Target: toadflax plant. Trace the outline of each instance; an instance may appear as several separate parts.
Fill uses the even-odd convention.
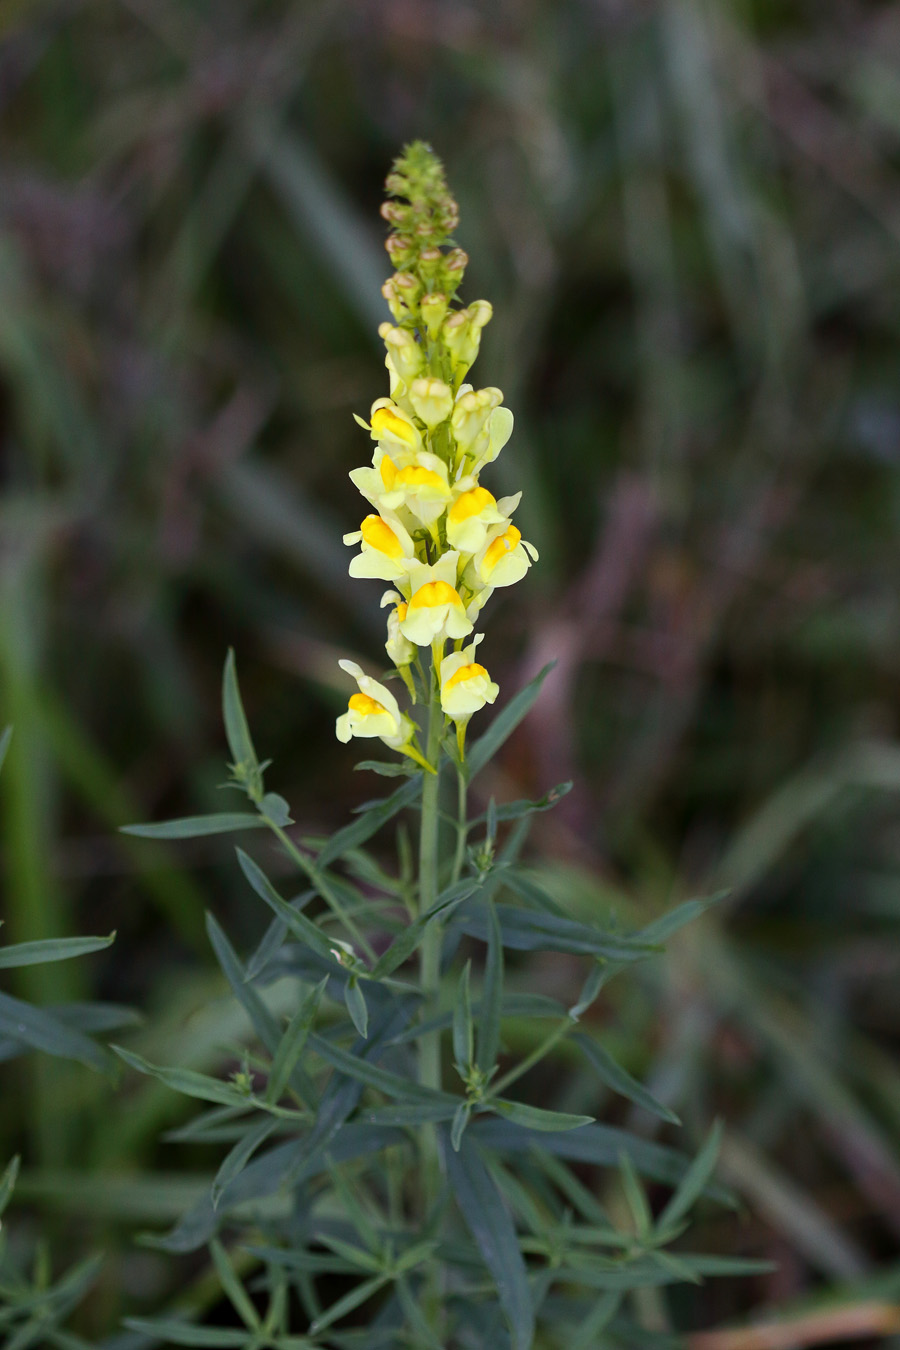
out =
[[[604,1086],[669,1122],[676,1118],[615,1062],[584,1022],[606,981],[649,953],[702,906],[695,900],[637,934],[572,920],[519,861],[530,817],[568,789],[467,815],[467,788],[533,705],[542,676],[510,700],[476,739],[469,726],[500,693],[480,659],[481,627],[494,591],[521,582],[538,555],[511,521],[521,494],[498,499],[481,480],[510,438],[513,421],[499,389],[466,383],[492,307],[456,299],[468,258],[451,240],[459,218],[438,158],[420,142],[407,147],[387,181],[388,252],[397,270],[383,288],[394,321],[382,326],[390,388],[361,423],[374,445],[371,462],[350,475],[370,508],[349,543],[351,576],[386,582],[388,675],[377,681],[350,660],[340,664],[357,686],[337,724],[338,739],[379,739],[393,756],[364,766],[404,781],[325,842],[296,838],[284,799],[267,789],[241,704],[233,656],[224,667],[224,716],[234,785],[246,794],[251,810],[131,828],[159,839],[262,828],[275,836],[297,879],[283,897],[257,859],[238,848],[238,861],[249,887],[271,914],[258,948],[243,961],[212,917],[208,932],[225,977],[248,1019],[242,1066],[228,1081],[119,1052],[129,1065],[210,1106],[174,1134],[220,1151],[208,1192],[157,1245],[174,1253],[208,1247],[239,1326],[210,1327],[180,1316],[132,1322],[134,1330],[175,1345],[430,1348],[649,1346],[658,1339],[631,1319],[630,1291],[737,1269],[736,1263],[670,1251],[696,1198],[711,1190],[715,1135],[692,1164],[673,1150],[578,1114],[536,1106],[522,1090],[530,1070],[563,1048]],[[581,959],[582,973],[565,1002],[525,989],[507,953],[564,953]],[[531,1051],[518,1061],[505,1050],[504,1031],[513,1022],[531,1027]],[[392,869],[368,842],[395,825],[399,859]],[[672,1189],[655,1217],[641,1177]],[[408,821],[418,830],[417,862],[408,841]],[[599,1196],[619,1195],[615,1220]]]

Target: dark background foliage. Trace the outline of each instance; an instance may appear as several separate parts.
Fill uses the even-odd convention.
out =
[[[217,694],[224,649],[235,646],[254,736],[303,831],[325,832],[371,791],[331,729],[346,695],[338,656],[382,662],[377,583],[350,583],[341,533],[356,526],[360,506],[346,475],[369,447],[350,417],[386,391],[376,324],[384,318],[381,180],[402,142],[423,135],[444,158],[463,213],[458,238],[473,259],[463,294],[495,305],[474,377],[503,388],[518,429],[488,481],[497,492],[525,489],[519,520],[542,560],[513,595],[492,601],[484,655],[506,695],[553,656],[558,663],[540,704],[485,783],[485,795],[532,796],[569,777],[577,788],[534,832],[546,883],[577,912],[615,909],[627,922],[727,884],[731,898],[642,974],[612,989],[602,1012],[619,1056],[681,1112],[695,1141],[716,1112],[727,1121],[722,1174],[744,1197],[746,1214],[712,1221],[697,1245],[776,1259],[777,1274],[681,1296],[680,1322],[706,1326],[773,1305],[815,1306],[836,1285],[872,1328],[896,1289],[900,1202],[900,849],[898,720],[900,508],[900,14],[892,4],[787,0],[534,0],[493,4],[338,0],[7,0],[0,10],[0,717],[17,727],[2,787],[3,916],[14,939],[118,928],[115,948],[72,969],[23,970],[19,988],[45,1002],[92,992],[153,1010],[146,1046],[208,1061],[222,1035],[205,1002],[218,991],[201,927],[208,906],[251,939],[262,925],[216,839],[173,851],[115,835],[119,823],[220,807],[224,755]],[[124,1301],[174,1290],[171,1270],[130,1246],[129,1226],[165,1221],[190,1192],[196,1158],[154,1142],[176,1107],[152,1086],[124,1106],[82,1070],[42,1066],[8,1073],[0,1116],[0,1153],[26,1142],[22,1194],[74,1245],[104,1241],[115,1252],[86,1318],[106,1326]],[[603,1109],[573,1065],[571,1077],[540,1085],[567,1110]],[[567,971],[537,960],[522,979],[553,991]]]

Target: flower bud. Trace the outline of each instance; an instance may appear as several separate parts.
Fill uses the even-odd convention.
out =
[[[456,401],[452,415],[453,431],[460,449],[471,454],[477,453],[474,447],[479,438],[485,435],[485,444],[483,448],[487,448],[486,428],[493,412],[502,401],[503,395],[501,390],[494,386],[462,394]]]
[[[385,343],[395,371],[404,383],[408,384],[418,376],[424,364],[424,352],[411,333],[406,330],[383,322],[378,331]]]
[[[435,292],[422,295],[420,303],[420,310],[429,338],[434,339],[439,332],[446,316],[449,302],[447,295],[441,292]]]
[[[454,406],[453,394],[448,385],[437,378],[420,378],[413,381],[409,388],[409,399],[416,414],[431,431],[450,416]]]

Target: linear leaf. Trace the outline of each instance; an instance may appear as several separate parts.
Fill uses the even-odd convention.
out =
[[[0,769],[2,769],[12,736],[13,729],[11,725],[7,725],[0,735]]]
[[[714,1170],[720,1149],[722,1136],[722,1124],[718,1120],[713,1126],[703,1146],[658,1219],[657,1226],[659,1231],[676,1226],[687,1213],[705,1190]]]
[[[243,812],[219,813],[176,819],[164,822],[121,826],[122,833],[145,838],[158,839],[185,839],[234,832],[246,829],[266,828],[266,823],[259,815]]]
[[[542,798],[535,800],[521,799],[495,807],[495,820],[500,821],[509,821],[550,810],[571,791],[573,785],[572,781],[566,781],[549,790]],[[469,822],[471,827],[487,821],[487,814]]]
[[[247,1332],[242,1330],[196,1326],[173,1319],[148,1319],[131,1317],[123,1319],[124,1325],[131,1330],[151,1337],[154,1343],[170,1343],[178,1346],[197,1347],[212,1347],[216,1350],[223,1350],[227,1347],[245,1347],[247,1343]]]
[[[544,680],[556,663],[552,662],[544,667],[541,672],[512,699],[493,721],[488,729],[472,746],[466,758],[467,771],[470,779],[480,772],[504,743],[531,709],[539,694]]]
[[[223,1289],[236,1311],[248,1328],[255,1331],[260,1328],[260,1319],[242,1284],[238,1278],[225,1249],[219,1241],[213,1240],[210,1244],[210,1251]]]
[[[385,823],[414,802],[421,793],[422,773],[418,773],[388,797],[371,805],[350,824],[332,835],[318,856],[316,865],[325,867],[339,858],[350,849],[357,847],[375,834]]]
[[[366,1059],[351,1053],[313,1033],[310,1037],[310,1043],[318,1055],[341,1073],[378,1090],[391,1097],[410,1102],[426,1102],[436,1106],[442,1101],[450,1103],[455,1110],[458,1098],[420,1086],[417,1082],[376,1066]]]
[[[651,1113],[673,1124],[680,1125],[680,1119],[672,1110],[661,1103],[645,1088],[615,1061],[606,1050],[590,1037],[580,1032],[569,1038],[576,1044],[602,1081],[611,1089]]]
[[[223,672],[222,693],[223,717],[228,745],[235,765],[258,766],[258,761],[243,706],[238,684],[234,651],[229,648]]]
[[[291,906],[282,898],[253,859],[238,847],[236,851],[239,863],[246,878],[257,895],[267,903],[301,942],[310,947],[333,967],[336,973],[344,971],[334,954],[334,945],[322,930],[302,913]]]
[[[325,1313],[314,1321],[309,1329],[315,1335],[342,1318],[365,1302],[387,1284],[392,1277],[384,1273],[361,1283],[335,1302]]]
[[[455,1200],[496,1286],[500,1303],[510,1327],[513,1350],[531,1350],[534,1333],[534,1312],[526,1269],[513,1222],[498,1189],[469,1133],[460,1139],[458,1152],[451,1147],[444,1149],[445,1164]]]
[[[478,889],[480,883],[475,880],[460,883],[443,894],[427,912],[406,926],[371,970],[369,978],[376,980],[386,977],[403,964],[417,947],[427,927],[438,917],[446,918]]]
[[[140,1073],[153,1077],[183,1095],[223,1105],[234,1106],[246,1104],[247,1095],[233,1085],[190,1069],[154,1065],[142,1057],[117,1045],[111,1047],[117,1055]]]
[[[250,1128],[228,1153],[219,1168],[212,1184],[211,1195],[213,1206],[217,1208],[222,1194],[227,1186],[243,1171],[253,1154],[277,1126],[278,1122],[270,1118],[263,1118]]]
[[[111,1063],[109,1055],[78,1030],[65,1024],[45,1009],[36,1007],[6,994],[0,993],[0,1039],[7,1040],[60,1057],[74,1060],[101,1071],[107,1070]]]
[[[615,961],[635,961],[652,953],[658,949],[639,937],[614,934],[568,919],[521,909],[510,905],[498,904],[496,908],[505,947],[517,950],[551,950],[598,956]],[[488,918],[483,909],[466,910],[456,919],[464,932],[483,941],[487,940]]]
[[[9,968],[54,962],[102,950],[110,946],[115,939],[117,933],[113,932],[105,937],[76,937],[65,939],[51,939],[25,942],[4,948],[0,948],[0,968]]]
[[[273,1103],[278,1101],[287,1087],[292,1071],[302,1052],[314,1022],[327,982],[327,977],[310,991],[291,1020],[282,1038],[271,1064],[265,1098],[266,1102]]]
[[[503,947],[497,909],[492,900],[488,898],[487,956],[484,975],[483,994],[478,1024],[476,1063],[484,1074],[490,1074],[495,1067],[500,1041],[500,1027],[503,992]]]
[[[364,1040],[367,1036],[368,1022],[368,1010],[364,993],[357,979],[352,977],[346,982],[344,990],[345,1003],[348,1013],[357,1032]]]
[[[10,1162],[0,1177],[0,1216],[5,1211],[14,1189],[20,1166],[20,1158],[17,1154]]]
[[[670,936],[711,907],[722,902],[731,892],[726,889],[718,892],[707,898],[695,898],[682,903],[670,912],[650,924],[637,935],[644,941],[656,944],[662,943]]]
[[[594,1118],[588,1115],[572,1114],[539,1108],[523,1103],[500,1098],[490,1098],[490,1107],[500,1115],[524,1127],[541,1131],[566,1131],[578,1128],[594,1123]]]

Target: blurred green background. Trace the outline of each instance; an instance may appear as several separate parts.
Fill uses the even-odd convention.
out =
[[[115,834],[119,823],[219,808],[225,755],[217,698],[223,654],[234,645],[254,736],[302,831],[324,833],[373,790],[332,732],[347,695],[338,656],[383,663],[379,583],[350,583],[342,533],[357,526],[361,504],[346,476],[371,450],[351,418],[387,391],[376,325],[386,316],[381,181],[402,143],[421,135],[442,155],[463,213],[458,239],[472,259],[463,295],[495,305],[474,378],[503,388],[518,430],[486,480],[496,493],[525,489],[518,521],[542,557],[523,585],[492,600],[483,655],[506,695],[555,656],[545,695],[484,786],[484,795],[533,796],[570,777],[577,788],[534,832],[547,883],[574,910],[642,919],[689,895],[730,887],[730,899],[637,975],[612,988],[600,1012],[611,1049],[685,1118],[688,1148],[718,1112],[727,1124],[722,1170],[747,1207],[692,1236],[692,1247],[772,1257],[776,1274],[674,1296],[676,1324],[704,1328],[777,1307],[818,1310],[819,1345],[833,1298],[853,1305],[874,1336],[827,1343],[874,1346],[883,1302],[900,1296],[900,592],[900,9],[893,4],[802,0],[361,0],[5,0],[0,10],[0,720],[16,726],[1,793],[4,934],[12,939],[118,929],[115,948],[89,962],[23,971],[17,989],[40,1001],[101,995],[149,1009],[146,1052],[199,1065],[214,1059],[222,1028],[203,1006],[218,989],[202,930],[209,907],[248,942],[263,928],[217,839],[169,850]],[[125,1102],[86,1071],[43,1064],[3,1069],[0,1156],[25,1146],[23,1195],[65,1249],[105,1244],[111,1253],[84,1325],[99,1334],[123,1309],[167,1299],[192,1275],[133,1247],[130,1230],[174,1218],[207,1160],[156,1141],[182,1106],[151,1084]],[[544,1086],[561,1104],[623,1120],[574,1069]],[[564,988],[573,971],[540,959],[520,974],[529,987]],[[666,1308],[646,1306],[647,1325],[666,1325]]]

